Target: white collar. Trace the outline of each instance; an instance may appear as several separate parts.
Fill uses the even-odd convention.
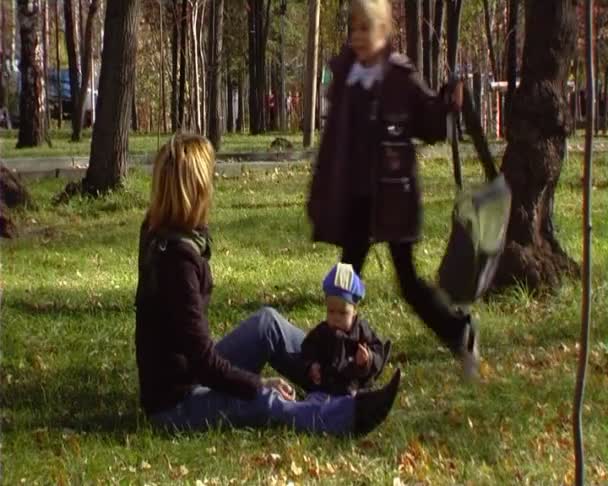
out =
[[[355,85],[357,82],[361,82],[362,86],[368,91],[376,81],[381,81],[383,77],[383,67],[381,61],[369,67],[362,66],[359,62],[355,62],[352,67],[347,77],[346,84],[349,86]]]

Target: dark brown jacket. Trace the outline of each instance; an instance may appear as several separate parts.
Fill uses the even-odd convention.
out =
[[[140,236],[139,275],[136,303],[136,354],[139,376],[141,406],[149,414],[171,409],[180,402],[195,385],[203,385],[242,399],[254,399],[261,384],[259,376],[233,366],[217,352],[210,334],[207,311],[212,289],[212,279],[208,260],[210,253],[208,243],[202,253],[192,244],[182,239],[174,239],[149,233],[144,222]]]
[[[367,321],[356,316],[355,321],[350,331],[346,332],[331,328],[326,321],[320,323],[308,333],[302,344],[302,356],[308,367],[316,362],[321,365],[321,385],[310,385],[310,389],[323,391],[332,394],[348,394],[362,388],[369,387],[382,371],[388,358],[384,345],[372,330]],[[369,367],[361,367],[356,364],[356,355],[359,344],[366,344],[372,357]]]
[[[446,137],[446,117],[451,107],[445,100],[444,89],[438,94],[429,89],[413,66],[405,56],[386,50],[383,81],[373,86],[375,100],[369,115],[372,123],[368,134],[350,133],[351,104],[346,79],[355,59],[351,48],[345,47],[340,54],[330,62],[333,78],[329,93],[330,111],[314,169],[308,204],[308,213],[313,225],[313,239],[344,246],[350,236],[348,224],[352,219],[348,213],[354,196],[351,145],[355,137],[370,137],[371,144],[369,190],[371,207],[369,224],[371,241],[412,241],[418,239],[421,220],[421,197],[417,178],[416,155],[411,139],[416,138],[431,144]]]

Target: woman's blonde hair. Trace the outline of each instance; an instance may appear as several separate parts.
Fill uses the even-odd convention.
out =
[[[393,24],[392,5],[389,0],[352,0],[350,13],[351,17],[355,15],[360,16],[373,25],[384,24],[387,30],[387,35],[392,35]]]
[[[210,142],[202,136],[191,134],[175,134],[159,151],[154,162],[150,207],[148,214],[150,229],[171,228],[188,231],[207,223],[213,192],[213,180],[215,160],[214,150]]]

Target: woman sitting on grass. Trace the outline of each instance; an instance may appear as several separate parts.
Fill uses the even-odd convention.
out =
[[[194,135],[175,135],[160,150],[154,163],[151,202],[141,229],[139,252],[139,277],[136,300],[136,349],[142,407],[153,424],[179,429],[202,429],[225,423],[238,427],[284,424],[300,431],[338,435],[363,435],[379,425],[388,414],[397,392],[400,376],[398,370],[389,384],[381,389],[350,396],[333,397],[323,393],[312,393],[301,401],[296,401],[293,387],[281,377],[261,378],[260,373],[267,363],[277,372],[298,385],[306,382],[306,367],[300,353],[304,332],[291,324],[273,309],[263,308],[243,322],[216,344],[211,340],[207,311],[213,285],[210,267],[211,249],[207,226],[213,190],[214,154],[211,144],[202,137]]]

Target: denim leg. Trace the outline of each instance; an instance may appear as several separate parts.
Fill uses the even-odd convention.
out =
[[[321,393],[313,393],[301,401],[288,401],[282,398],[278,392],[264,387],[252,401],[238,399],[202,386],[197,386],[181,403],[171,410],[150,416],[150,420],[157,425],[184,430],[202,430],[223,424],[235,427],[262,427],[272,425],[281,425],[292,427],[298,432],[325,433],[333,435],[345,435],[353,432],[354,420],[354,398],[350,396],[331,396]]]
[[[216,345],[216,350],[234,365],[246,370],[259,374],[267,363],[279,373],[294,383],[303,386],[307,383],[305,364],[301,357],[301,344],[305,336],[304,331],[293,325],[274,309],[269,307],[263,307],[244,321],[236,328],[220,340]]]

